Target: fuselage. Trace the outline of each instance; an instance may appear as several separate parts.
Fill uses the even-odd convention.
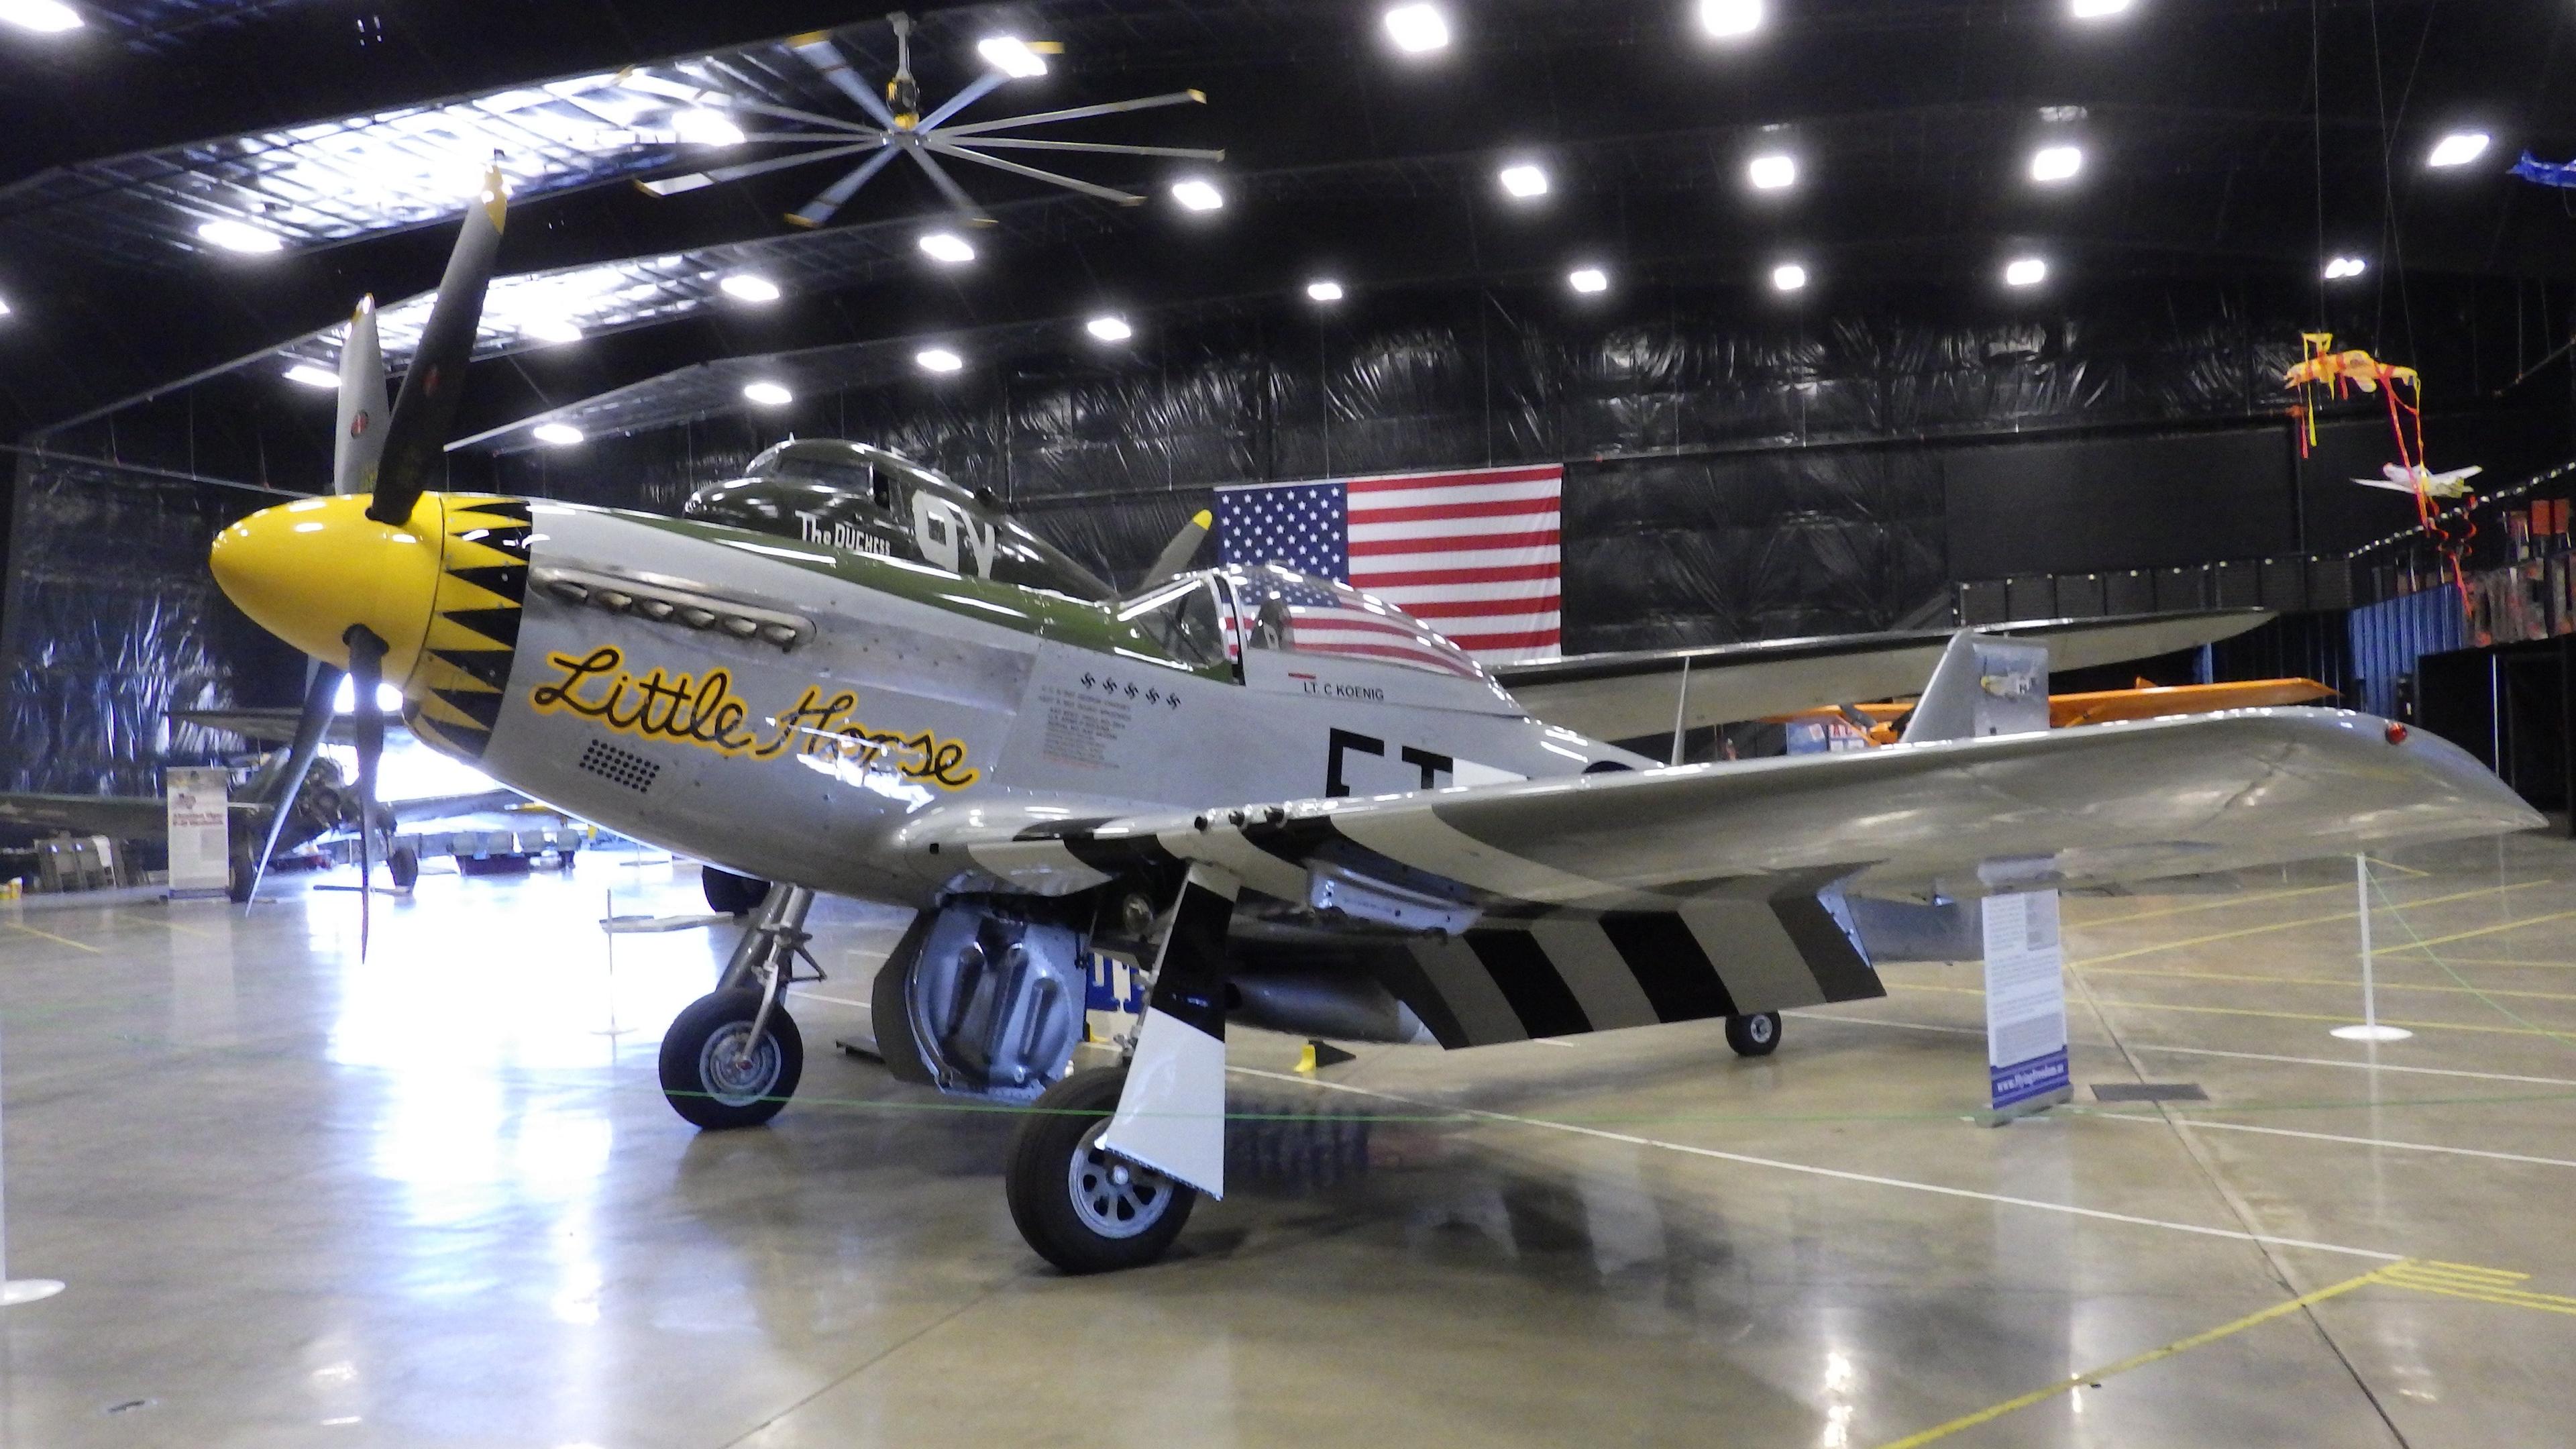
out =
[[[366,621],[391,643],[385,677],[404,689],[407,721],[424,741],[555,807],[644,841],[756,875],[869,898],[919,903],[954,883],[895,847],[907,824],[953,810],[1024,822],[1489,783],[1653,763],[1526,716],[1488,676],[1409,639],[1400,613],[1366,613],[1326,582],[1224,571],[1192,576],[1136,601],[1105,602],[949,572],[923,563],[701,522],[535,500],[426,495],[402,531],[353,520],[364,499],[305,500],[244,520],[217,546],[217,576],[255,619],[331,663],[330,630],[283,615]],[[312,591],[290,577],[329,535],[343,556]],[[1294,612],[1298,636],[1359,638],[1332,651],[1287,649],[1272,622]],[[380,570],[351,570],[347,551],[398,550]],[[420,565],[435,541],[434,580]]]

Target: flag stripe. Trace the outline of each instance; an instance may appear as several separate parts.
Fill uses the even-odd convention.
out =
[[[1374,565],[1365,572],[1369,582],[1363,586],[1374,592],[1420,587],[1446,590],[1468,586],[1521,582],[1539,582],[1553,586],[1559,578],[1559,564],[1551,562],[1474,567],[1393,571]]]
[[[1514,468],[1481,469],[1431,473],[1375,476],[1347,480],[1345,486],[1354,496],[1445,485],[1485,487],[1507,484],[1541,482],[1561,487],[1562,465],[1549,464]]]
[[[1541,596],[1513,596],[1488,599],[1452,599],[1422,602],[1408,607],[1408,613],[1438,627],[1437,621],[1444,619],[1520,614],[1558,613],[1562,597],[1554,592]]]
[[[1491,499],[1468,502],[1408,504],[1404,506],[1351,510],[1351,527],[1355,529],[1416,522],[1508,517],[1519,519],[1541,514],[1552,519],[1559,511],[1559,502],[1555,497],[1525,499]],[[1397,536],[1390,532],[1371,536]]]
[[[1504,634],[1480,634],[1452,636],[1451,642],[1471,652],[1505,649],[1558,646],[1560,639],[1560,631],[1552,628]]]
[[[1541,532],[1375,539],[1367,540],[1353,538],[1348,551],[1352,558],[1474,550],[1547,547],[1553,549],[1559,545],[1560,537],[1558,530],[1550,529]]]

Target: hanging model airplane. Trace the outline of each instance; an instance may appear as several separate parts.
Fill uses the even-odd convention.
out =
[[[2355,478],[2350,480],[2363,486],[2413,495],[2421,494],[2440,499],[2458,499],[2468,493],[2467,480],[2483,472],[2482,466],[2476,465],[2436,472],[2418,465],[2411,469],[2401,464],[2383,464],[2383,478]]]
[[[1659,1022],[1723,1019],[1738,1051],[1771,1051],[1784,1007],[1882,995],[1854,907],[1932,910],[2000,888],[2103,885],[2531,827],[2541,820],[2463,751],[2351,712],[2273,709],[1977,738],[1979,701],[2045,695],[2044,671],[1988,667],[1989,649],[2039,653],[1965,632],[1950,641],[1905,745],[1873,752],[1672,768],[1541,718],[1437,633],[1350,587],[1264,565],[1187,572],[1111,600],[815,539],[545,500],[429,491],[505,211],[498,178],[474,208],[393,416],[373,492],[289,502],[224,529],[210,559],[221,588],[256,622],[359,683],[361,780],[370,779],[373,684],[396,684],[415,733],[525,793],[634,837],[776,882],[713,991],[679,1014],[659,1055],[664,1092],[683,1118],[709,1128],[767,1121],[797,1087],[803,1044],[783,1005],[818,890],[918,908],[874,984],[877,1043],[897,1076],[990,1100],[1031,1104],[1005,1172],[1013,1218],[1038,1253],[1074,1272],[1151,1262],[1170,1245],[1200,1192],[1223,1195],[1223,1035],[1227,1017],[1460,1047]],[[1148,962],[1149,996],[1123,1066],[1064,1075],[1083,1021],[1085,955],[1097,948]],[[1583,681],[1561,674],[1553,697],[1580,700]]]

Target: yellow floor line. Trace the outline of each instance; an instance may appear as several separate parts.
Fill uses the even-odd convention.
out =
[[[2466,965],[2558,969],[2576,969],[2576,961],[2549,961],[2512,958],[2483,958],[2446,956],[2441,959],[2441,964],[2452,966]]]
[[[2101,998],[2099,1005],[2131,1009],[2339,1023],[2350,1022],[2350,1014],[2302,1013],[2181,1004],[2149,1003]],[[2531,1027],[2515,1027],[2400,1020],[2381,1018],[2385,1024],[2417,1029],[2452,1030],[2498,1034],[2536,1035],[2558,1039],[2576,1038],[2576,1028],[2560,1030]],[[1889,984],[1889,991],[1932,992],[1983,996],[1981,988],[1910,984]]]
[[[2044,1387],[1885,1444],[1880,1449],[1915,1449],[2071,1391],[2175,1356],[2382,1280],[2384,1270],[2371,1272],[2283,1302],[2238,1319],[2105,1366],[2067,1376]]]
[[[2272,923],[2149,945],[2068,962],[2068,966],[2083,967],[2193,946],[2300,927],[2356,919],[2356,911],[2347,910],[2332,914]],[[2374,906],[2374,914],[2402,911],[2514,890],[2558,883],[2553,881],[2539,880],[2501,887],[2491,887],[2406,902],[2401,905]]]
[[[36,928],[13,922],[6,923],[12,930],[94,954],[101,954],[101,948],[51,934]]]
[[[2296,978],[2147,968],[2085,967],[2089,974],[2185,980],[2202,980],[2261,985],[2292,985],[2336,988],[2347,991],[2359,990],[2359,978]],[[2378,979],[2376,989],[2525,998],[2576,1002],[2576,993],[2553,992],[2430,984],[2410,984]]]
[[[2394,1281],[2394,1285],[2415,1291],[2504,1306],[2576,1316],[2576,1302],[2546,1301],[2553,1296],[2476,1290],[2410,1280]]]
[[[2463,931],[2391,947],[2377,953],[2383,956],[2397,953],[2424,949],[2449,942],[2508,931],[2534,925],[2576,918],[2576,909]]]
[[[2070,917],[2067,924],[2072,927],[2086,928],[2189,914],[2352,888],[2346,883],[2248,894],[2231,895],[2206,901],[2115,916],[2077,920]]]

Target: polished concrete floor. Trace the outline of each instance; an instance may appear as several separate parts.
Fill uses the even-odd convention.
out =
[[[293,884],[258,911],[141,901],[0,908],[9,1271],[67,1280],[62,1296],[0,1312],[0,1439],[13,1446],[529,1446],[534,1449],[907,1444],[1459,1444],[2528,1446],[2576,1440],[2576,846],[2532,836],[2396,855],[2378,869],[2382,1012],[2416,1035],[2374,1048],[2328,1035],[2360,1010],[2350,862],[2262,874],[2241,893],[2068,901],[2077,1105],[1997,1130],[1971,1120],[1985,1085],[1976,967],[1891,967],[1888,1000],[1796,1014],[1777,1057],[1739,1062],[1712,1027],[1665,1028],[1465,1053],[1370,1048],[1314,1085],[1289,1073],[1296,1042],[1244,1034],[1232,1046],[1246,1111],[1235,1195],[1202,1207],[1170,1262],[1122,1277],[1063,1279],[1021,1246],[999,1193],[1008,1116],[955,1108],[827,1045],[865,1026],[866,980],[900,921],[842,905],[820,933],[830,983],[799,993],[810,1058],[800,1101],[766,1129],[701,1137],[671,1115],[654,1085],[656,1035],[728,943],[710,931],[604,936],[601,916],[701,910],[688,869],[588,857],[574,876],[424,880],[412,901],[378,901],[371,956],[357,960],[356,897]],[[2196,1083],[2207,1102],[2105,1107],[2092,1086]]]

